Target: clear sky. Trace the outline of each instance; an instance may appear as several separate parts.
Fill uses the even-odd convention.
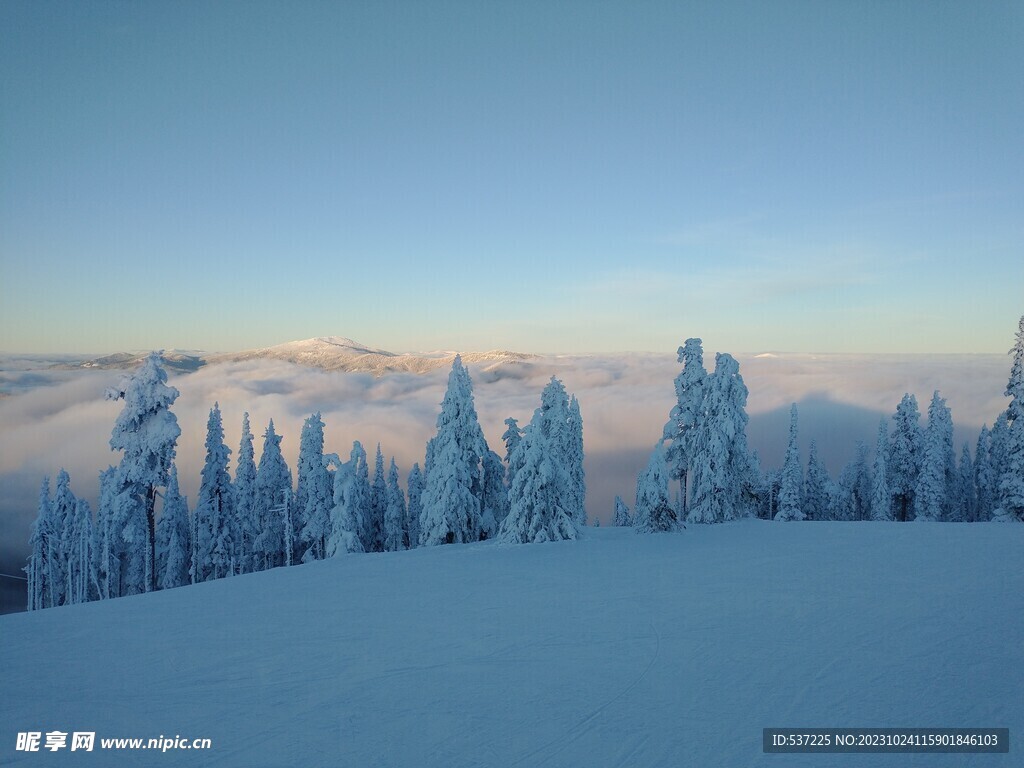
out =
[[[1024,3],[1016,2],[423,2],[6,2],[0,3],[0,350],[101,352],[158,347],[232,350],[333,333],[394,350],[511,348],[535,352],[673,351],[686,336],[703,335],[712,350],[1002,352],[1009,349],[1024,300]]]

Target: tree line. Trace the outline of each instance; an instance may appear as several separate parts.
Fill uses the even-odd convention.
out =
[[[193,510],[181,493],[175,461],[180,428],[171,407],[180,393],[169,385],[159,352],[151,355],[107,397],[125,402],[111,435],[111,449],[122,452],[120,462],[100,473],[99,507],[94,516],[88,501],[75,497],[66,471],[60,469],[52,496],[48,477],[42,483],[27,568],[29,610],[154,591],[350,553],[391,551],[497,537],[514,544],[575,538],[586,523],[582,417],[577,399],[553,376],[530,423],[522,429],[514,418],[505,419],[504,459],[488,447],[477,417],[469,374],[458,355],[453,362],[434,437],[427,443],[424,467],[414,464],[403,487],[394,457],[387,465],[378,443],[371,481],[368,455],[358,440],[346,459],[324,451],[324,423],[318,412],[306,419],[301,432],[295,482],[282,452],[272,419],[263,434],[262,453],[257,464],[248,414],[244,414],[234,478],[229,472],[230,449],[225,445],[222,415],[217,403],[210,409],[198,495]]]

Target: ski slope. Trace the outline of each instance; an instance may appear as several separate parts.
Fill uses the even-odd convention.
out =
[[[133,598],[0,617],[4,667],[0,675],[0,764],[19,766],[394,766],[459,768],[473,766],[1024,766],[1024,526],[991,524],[775,523],[752,520],[643,537],[627,529],[588,529],[581,541],[507,547],[493,542],[373,555],[355,555]],[[761,728],[770,726],[978,726],[1010,728],[1010,755],[763,755]],[[95,731],[99,737],[210,737],[207,751],[112,751],[15,752],[18,731]]]

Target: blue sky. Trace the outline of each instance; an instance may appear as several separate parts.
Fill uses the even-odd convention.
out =
[[[702,335],[712,350],[753,351],[1002,352],[1009,348],[1024,300],[1024,5],[998,2],[700,3],[670,2],[60,3],[7,1],[0,14],[0,351],[100,351],[161,347],[230,350],[336,333],[389,349],[494,348],[568,352],[671,351],[687,336]]]

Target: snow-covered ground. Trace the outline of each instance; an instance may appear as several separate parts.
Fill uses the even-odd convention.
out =
[[[642,537],[627,529],[589,529],[580,541],[517,547],[488,543],[346,557],[143,596],[0,617],[4,667],[0,677],[0,763],[5,765],[364,766],[957,766],[1019,766],[1024,728],[1024,526],[991,524],[773,523],[753,520]],[[1009,727],[1010,755],[763,755],[761,728],[772,726]],[[210,751],[128,752],[15,752],[18,731],[95,731],[98,738],[180,736],[213,739]]]

